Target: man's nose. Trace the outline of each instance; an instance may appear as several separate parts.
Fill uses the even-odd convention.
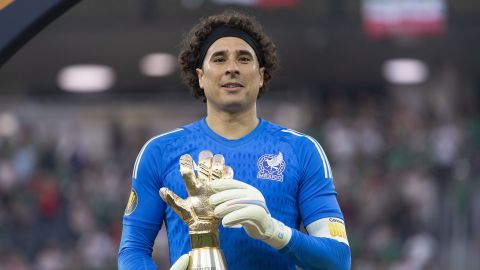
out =
[[[239,74],[239,72],[238,63],[236,61],[232,60],[227,62],[227,66],[226,73],[229,74]]]

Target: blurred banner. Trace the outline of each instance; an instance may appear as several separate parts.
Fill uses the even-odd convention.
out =
[[[374,38],[382,38],[398,36],[416,37],[440,36],[445,30],[447,9],[446,0],[362,0],[362,6],[363,28],[367,35]]]
[[[19,49],[29,40],[51,22],[81,0],[0,0],[0,67]]]

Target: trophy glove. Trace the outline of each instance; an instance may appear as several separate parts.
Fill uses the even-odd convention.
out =
[[[221,218],[224,227],[236,227],[241,226],[251,238],[262,240],[273,247],[279,249],[283,248],[289,241],[292,234],[292,230],[281,222],[271,217],[263,195],[258,189],[246,183],[232,179],[224,179],[221,181],[215,181],[211,183],[211,188],[216,193],[209,197],[209,203],[214,206],[214,213],[217,218]]]
[[[189,262],[189,254],[184,254],[171,266],[170,270],[186,270],[188,266]]]

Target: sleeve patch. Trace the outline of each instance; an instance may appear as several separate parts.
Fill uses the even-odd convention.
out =
[[[126,205],[125,213],[123,213],[127,216],[133,213],[135,210],[138,204],[138,197],[136,192],[132,187],[132,190],[131,190],[127,206]]]
[[[308,225],[306,228],[310,235],[318,237],[323,237],[333,239],[346,244],[349,245],[345,227],[343,220],[336,218],[331,217],[329,218],[323,218],[315,221]]]

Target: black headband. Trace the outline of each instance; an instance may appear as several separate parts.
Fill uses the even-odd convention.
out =
[[[217,40],[224,37],[235,37],[239,38],[243,40],[250,45],[250,46],[254,51],[257,57],[260,67],[263,67],[265,63],[263,51],[262,52],[261,47],[257,40],[256,40],[250,35],[244,31],[226,26],[219,26],[212,31],[202,43],[198,60],[195,68],[202,68],[205,57],[210,46]]]

